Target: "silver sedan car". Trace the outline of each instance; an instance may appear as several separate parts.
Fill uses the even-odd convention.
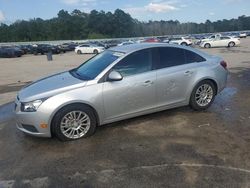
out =
[[[181,106],[189,105],[195,110],[203,110],[208,108],[213,102],[215,97],[226,85],[228,72],[226,62],[219,57],[209,55],[192,48],[182,46],[156,43],[154,44],[145,43],[143,44],[134,44],[112,48],[90,59],[77,68],[64,72],[36,81],[22,89],[18,94],[15,103],[15,108],[17,128],[24,132],[35,136],[48,137],[55,136],[62,140],[73,140],[92,135],[95,131],[97,126],[138,116]]]

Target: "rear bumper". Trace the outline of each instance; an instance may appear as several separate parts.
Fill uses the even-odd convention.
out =
[[[221,92],[225,87],[226,89],[227,84],[227,80],[229,72],[225,70],[224,76],[223,74],[221,75],[220,76],[218,85],[218,89],[217,94]]]

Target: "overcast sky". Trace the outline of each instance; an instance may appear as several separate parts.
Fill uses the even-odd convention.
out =
[[[11,23],[17,20],[23,19],[27,20],[31,18],[35,18],[39,17],[45,19],[51,18],[56,16],[59,10],[64,9],[68,11],[71,11],[75,9],[79,9],[82,11],[88,12],[93,9],[108,11],[113,11],[118,8],[130,13],[132,17],[139,19],[140,21],[157,20],[178,20],[182,22],[203,22],[208,19],[212,21],[220,19],[225,19],[236,18],[241,15],[250,15],[250,0],[166,0],[94,0],[0,0],[0,22]]]

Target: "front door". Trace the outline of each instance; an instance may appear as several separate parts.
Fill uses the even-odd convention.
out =
[[[126,117],[135,115],[136,114],[155,107],[156,103],[155,83],[156,79],[156,71],[152,70],[152,56],[150,48],[145,50],[138,51],[129,55],[116,64],[112,69],[121,73],[124,78],[120,81],[115,81],[111,82],[107,81],[103,83],[103,99],[105,111],[105,121],[107,122],[114,119],[122,119]]]

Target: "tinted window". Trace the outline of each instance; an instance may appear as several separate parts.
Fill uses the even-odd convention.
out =
[[[226,39],[230,39],[230,37],[221,37],[222,40]]]
[[[117,59],[118,59],[121,54],[115,53],[117,52],[108,51],[104,51],[104,52],[100,54],[95,56],[83,64],[78,68],[72,71],[71,73],[78,76],[82,79],[85,80],[91,80],[95,78],[98,75],[107,67]]]
[[[188,50],[183,50],[185,51],[186,59],[186,63],[188,63],[201,62],[206,61],[204,58],[197,54],[193,52]]]
[[[133,53],[129,55],[123,59],[117,64],[113,67],[113,69],[121,73],[124,77],[126,76],[133,75],[149,71],[152,69],[152,61],[151,50],[149,49],[145,49],[147,50],[141,50]]]
[[[158,67],[156,68],[162,68],[174,66],[185,64],[185,57],[184,50],[180,48],[165,47],[163,48],[159,48],[159,54],[160,58]]]
[[[170,40],[182,40],[182,38],[173,38]]]

